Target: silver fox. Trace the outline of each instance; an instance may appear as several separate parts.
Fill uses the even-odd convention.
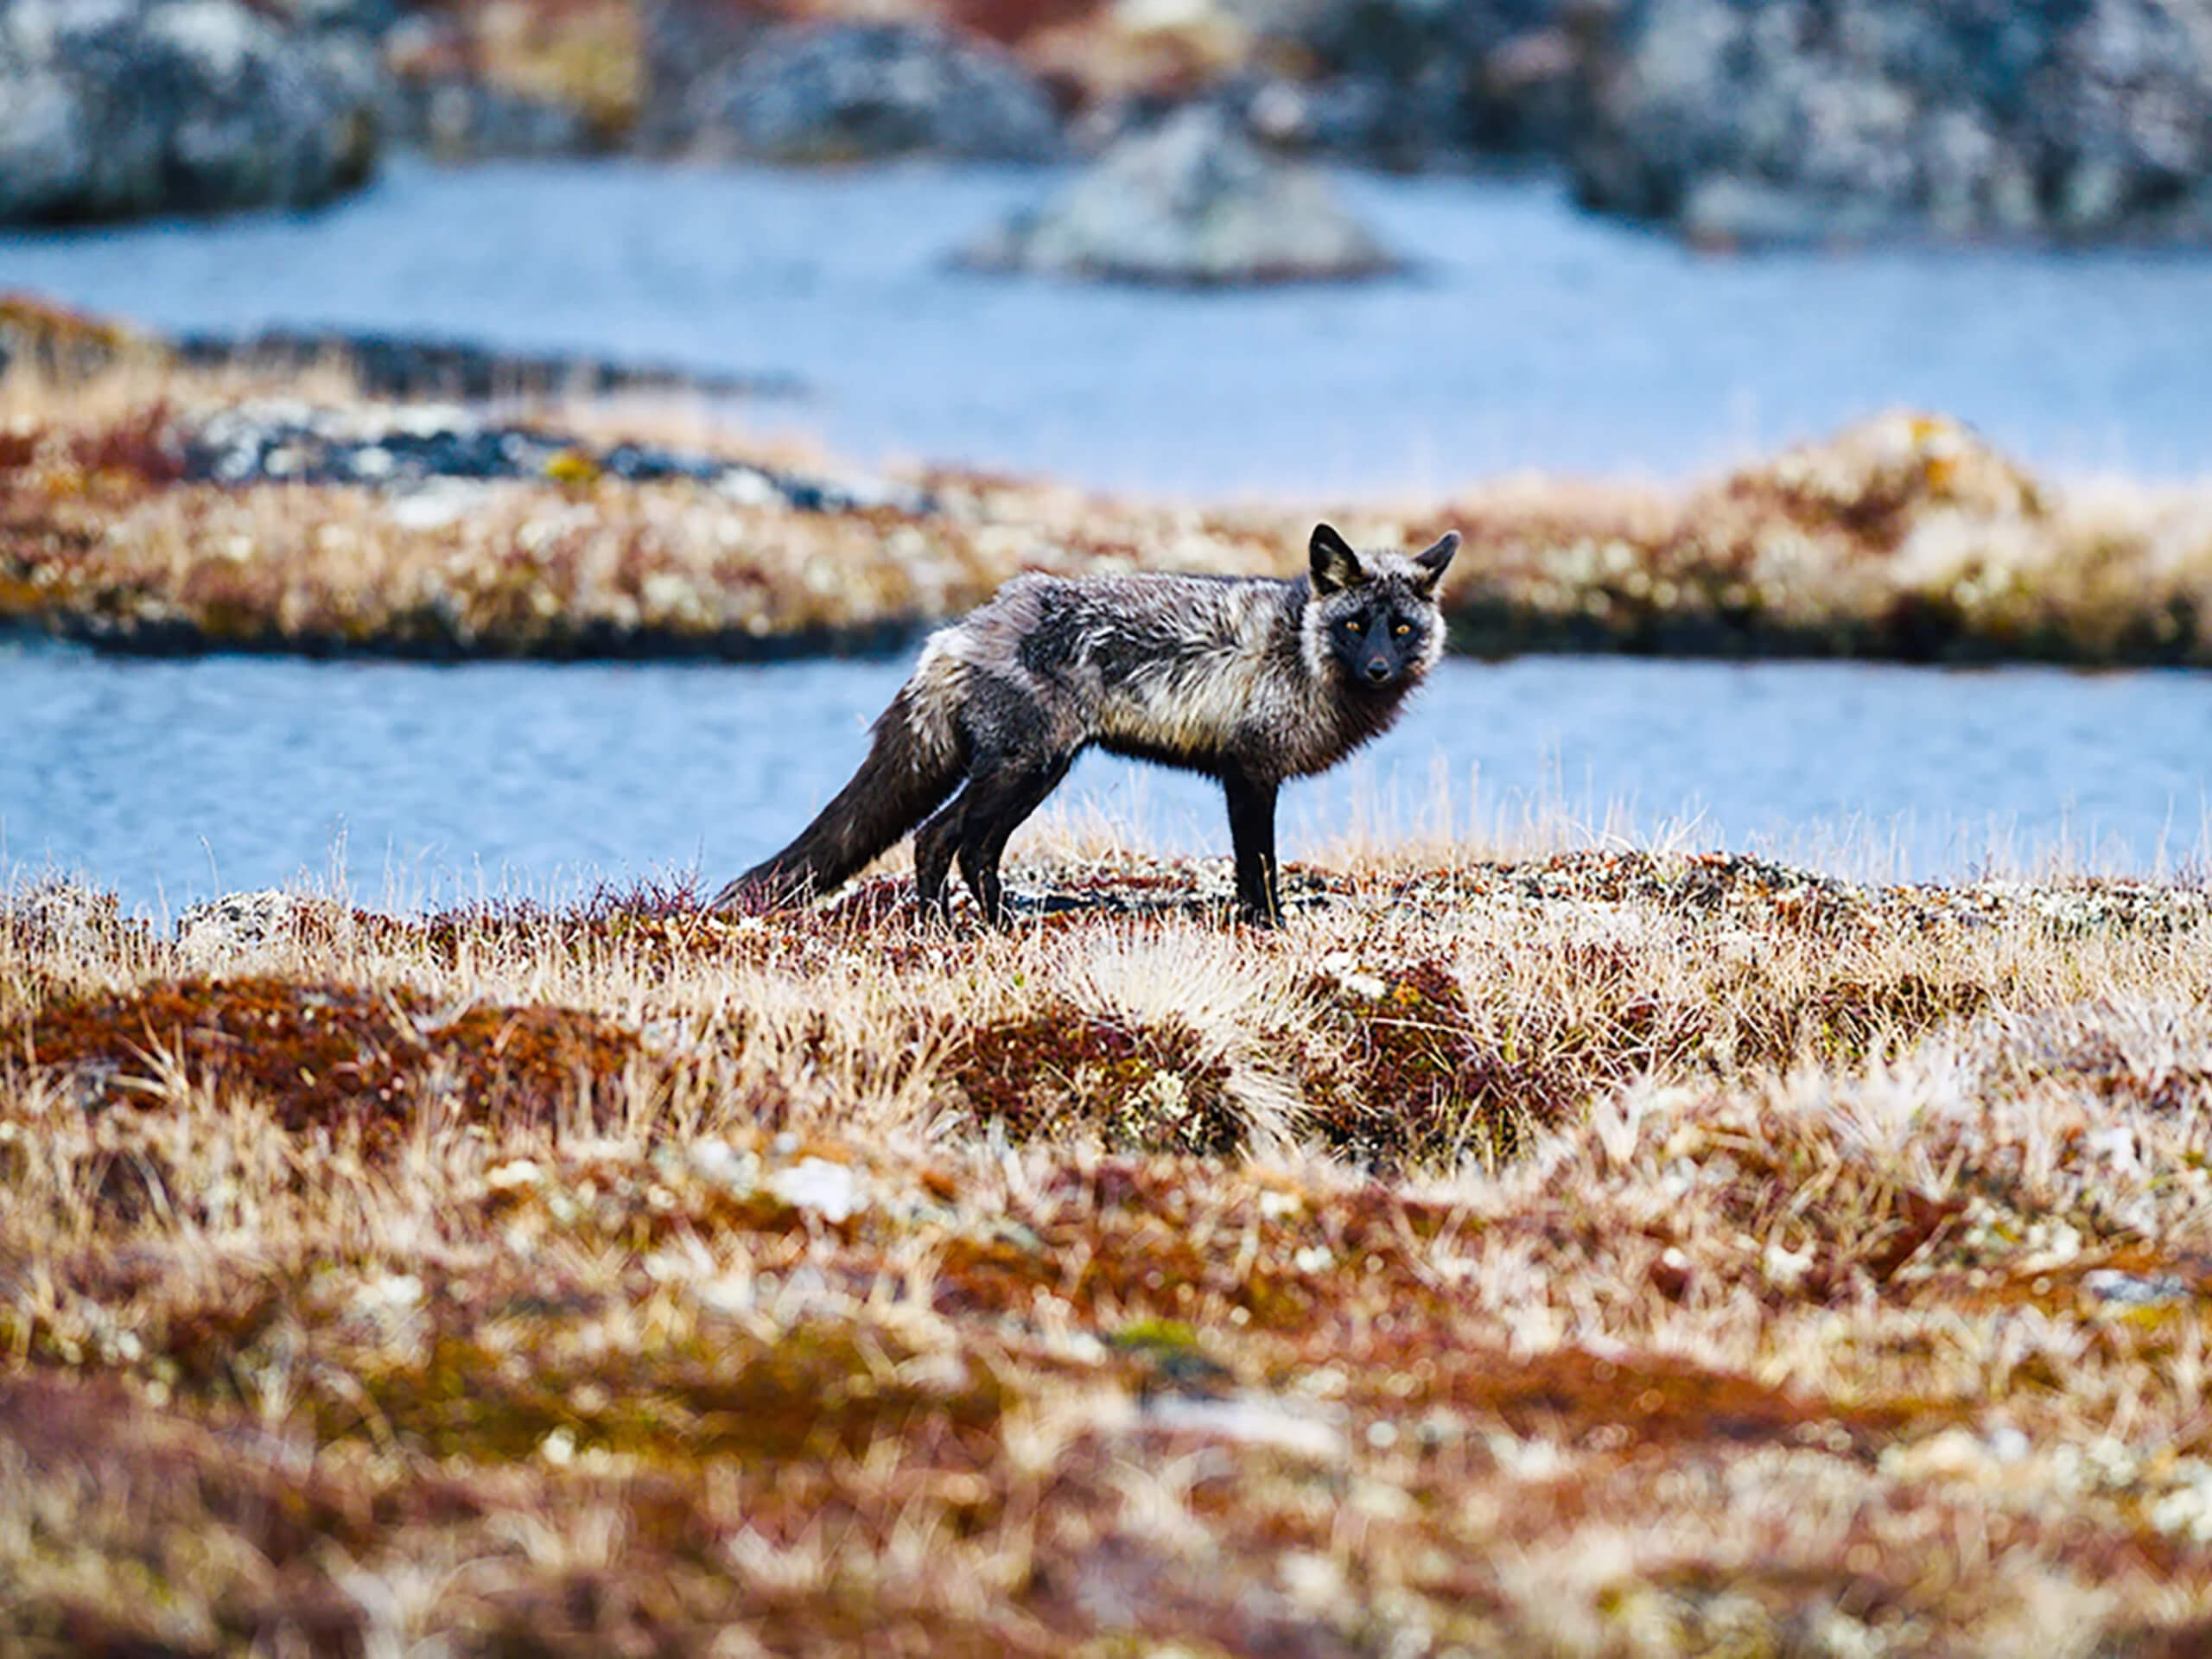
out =
[[[984,607],[930,636],[915,671],[874,725],[871,749],[856,774],[790,845],[729,883],[714,901],[720,912],[775,909],[833,889],[913,830],[918,896],[925,909],[948,909],[948,875],[955,861],[987,919],[1002,925],[1009,915],[998,868],[1007,842],[1090,746],[1215,777],[1225,790],[1241,918],[1269,926],[1281,916],[1274,835],[1276,795],[1284,780],[1322,772],[1385,730],[1443,651],[1444,627],[1435,593],[1461,539],[1452,531],[1418,555],[1356,550],[1325,523],[1311,535],[1309,575],[1291,580],[1153,574],[1067,579],[1028,574],[1007,582]]]

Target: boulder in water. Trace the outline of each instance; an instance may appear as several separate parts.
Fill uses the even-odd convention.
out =
[[[963,251],[961,262],[977,269],[1031,270],[1064,276],[1174,285],[1206,286],[1357,278],[1388,273],[1399,264],[1343,207],[1322,175],[1264,152],[1232,119],[1208,105],[1181,110],[1157,129],[1122,140],[1052,198]]]

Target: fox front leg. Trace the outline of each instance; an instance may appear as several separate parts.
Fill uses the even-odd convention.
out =
[[[1234,854],[1238,913],[1241,919],[1253,925],[1272,928],[1281,918],[1274,834],[1277,785],[1232,771],[1223,777]]]

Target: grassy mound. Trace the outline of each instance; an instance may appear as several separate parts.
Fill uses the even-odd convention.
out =
[[[1616,651],[1711,656],[1810,655],[1927,660],[2212,664],[2212,500],[2202,487],[2057,486],[2033,479],[1952,421],[1893,413],[1714,480],[1670,492],[1549,480],[1500,482],[1402,513],[1313,503],[1299,509],[1208,510],[1099,499],[1054,486],[946,473],[858,488],[788,474],[720,433],[671,428],[674,450],[649,444],[651,419],[586,404],[493,430],[467,412],[362,401],[333,370],[266,384],[166,366],[157,355],[73,380],[40,376],[35,358],[0,382],[0,622],[140,652],[238,650],[433,657],[760,657],[899,647],[920,630],[972,608],[1015,573],[1166,569],[1293,575],[1315,517],[1326,513],[1365,542],[1417,544],[1455,524],[1470,543],[1445,593],[1455,645],[1468,652]]]

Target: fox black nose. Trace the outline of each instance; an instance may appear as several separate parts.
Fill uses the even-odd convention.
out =
[[[1363,672],[1369,682],[1379,684],[1390,678],[1390,667],[1387,662],[1380,658],[1371,658],[1364,664]]]

